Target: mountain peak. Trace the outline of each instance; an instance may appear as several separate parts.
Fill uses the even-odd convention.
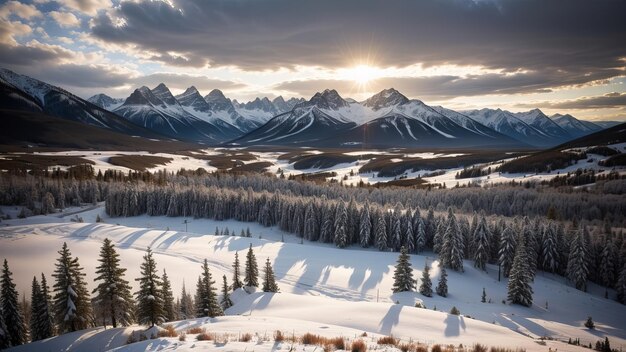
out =
[[[319,108],[324,109],[336,110],[342,107],[350,106],[339,94],[335,89],[326,89],[322,92],[317,92],[308,102],[301,104],[297,104],[304,106],[315,106]]]
[[[401,105],[406,103],[410,100],[398,91],[393,88],[388,88],[390,89],[385,89],[371,97],[364,102],[364,105],[376,110],[387,107],[392,106]]]
[[[222,91],[218,89],[214,89],[209,92],[209,94],[204,98],[209,99],[209,98],[216,99],[226,99],[226,98]]]
[[[123,105],[162,105],[163,103],[158,97],[154,95],[152,91],[146,86],[142,86],[142,87],[135,89],[131,95],[126,99]]]
[[[153,89],[151,91],[154,95],[166,104],[169,105],[177,105],[178,103],[167,86],[163,83],[161,83]]]

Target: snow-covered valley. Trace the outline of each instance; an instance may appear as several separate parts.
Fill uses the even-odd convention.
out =
[[[20,294],[28,292],[32,276],[42,272],[49,276],[63,241],[86,269],[88,286],[92,289],[97,254],[104,238],[109,238],[116,244],[129,281],[139,276],[139,265],[146,248],[150,246],[154,251],[159,270],[166,269],[171,278],[174,294],[178,295],[184,282],[191,288],[200,273],[202,260],[207,259],[214,277],[232,276],[231,266],[236,252],[243,254],[251,244],[260,263],[267,258],[272,262],[281,293],[233,294],[235,305],[226,311],[226,316],[205,321],[195,319],[174,324],[184,329],[201,323],[211,332],[219,333],[272,335],[274,330],[302,334],[308,332],[329,336],[343,336],[353,339],[365,331],[371,339],[379,335],[392,335],[405,341],[417,341],[431,345],[435,343],[519,347],[528,350],[579,350],[574,346],[554,341],[540,342],[541,336],[562,341],[579,338],[583,344],[594,343],[608,335],[614,348],[626,345],[625,319],[626,307],[603,297],[604,289],[591,284],[586,294],[568,285],[562,277],[540,272],[533,283],[534,303],[530,308],[502,303],[506,298],[506,279],[498,282],[498,266],[488,266],[487,272],[476,270],[468,260],[463,273],[449,271],[449,296],[445,298],[434,295],[431,299],[416,292],[392,294],[393,274],[397,253],[350,247],[346,249],[304,240],[274,228],[263,227],[256,223],[187,218],[188,224],[180,217],[148,217],[109,218],[101,206],[67,209],[66,216],[56,214],[3,221],[0,230],[0,257],[8,259]],[[65,335],[16,350],[104,350],[124,345],[130,332],[138,327],[124,329],[82,332]],[[248,344],[233,341],[221,344],[160,338],[122,347],[126,351],[161,350],[245,350],[289,349],[287,345],[275,345],[273,339]],[[434,282],[439,275],[436,256],[428,252],[421,255],[410,255],[414,276],[419,279],[426,260],[432,266],[431,275]],[[247,227],[253,237],[214,236],[216,227],[238,234]],[[591,315],[596,323],[595,331],[585,328],[582,323]],[[461,311],[461,317],[447,314],[454,305]],[[16,207],[2,207],[5,214],[16,213]],[[489,301],[481,304],[481,292],[484,287]],[[422,302],[427,309],[414,308],[416,302]],[[84,222],[73,222],[79,216]]]

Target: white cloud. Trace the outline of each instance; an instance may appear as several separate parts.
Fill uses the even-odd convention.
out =
[[[47,13],[62,27],[76,27],[80,26],[81,23],[79,19],[73,14],[69,12],[50,11],[52,12]]]
[[[22,36],[30,34],[33,30],[29,26],[19,21],[8,21],[0,20],[0,43],[15,45],[16,43],[14,37],[18,36]]]
[[[0,8],[0,18],[7,19],[10,15],[14,15],[24,19],[39,18],[43,16],[41,12],[33,5],[29,4],[24,4],[17,1],[9,1]]]
[[[61,43],[68,44],[73,44],[74,42],[74,40],[73,39],[68,37],[59,36],[54,38]]]
[[[98,10],[111,8],[113,6],[110,0],[57,0],[63,7],[74,10],[93,16],[97,14]]]

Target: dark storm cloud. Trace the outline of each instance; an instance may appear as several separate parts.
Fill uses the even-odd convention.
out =
[[[35,47],[33,46],[15,45],[0,43],[0,65],[5,66],[19,66],[28,67],[34,65],[44,64],[56,61],[60,59],[66,59],[72,56],[69,51],[63,50],[58,47],[39,46]]]
[[[614,92],[615,93],[610,93],[600,96],[588,97],[584,97],[572,100],[556,102],[544,102],[540,104],[518,104],[517,107],[526,108],[539,105],[546,108],[561,109],[597,109],[626,107],[626,93],[622,93]]]
[[[411,0],[372,1],[354,0],[332,1],[254,0],[173,0],[173,7],[161,1],[122,2],[113,13],[114,20],[102,12],[94,21],[93,35],[111,42],[136,44],[140,48],[158,52],[174,51],[189,59],[178,64],[194,65],[234,65],[247,69],[264,69],[297,65],[346,66],[371,54],[379,65],[403,66],[419,62],[430,64],[474,64],[509,70],[527,69],[540,72],[546,81],[567,76],[569,80],[587,81],[615,77],[615,69],[625,65],[618,59],[626,57],[626,23],[622,18],[626,12],[626,2],[610,0],[589,1],[585,0],[496,0],[492,1],[446,0],[415,1]],[[124,20],[124,26],[115,26],[117,17]],[[163,61],[168,62],[172,58],[164,57]]]

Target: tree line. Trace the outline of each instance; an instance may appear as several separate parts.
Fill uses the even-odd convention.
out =
[[[112,241],[105,239],[100,250],[94,281],[97,286],[90,292],[87,288],[84,270],[65,242],[59,251],[53,275],[54,281],[51,289],[43,272],[39,278],[33,276],[29,314],[25,314],[26,305],[18,303],[18,294],[6,258],[3,265],[0,280],[0,349],[11,347],[61,334],[98,326],[128,326],[134,323],[152,326],[166,322],[197,317],[214,317],[224,315],[224,310],[234,305],[230,297],[231,292],[241,288],[249,290],[259,286],[259,273],[256,259],[252,246],[248,249],[243,274],[240,267],[238,252],[234,255],[232,284],[228,284],[227,276],[222,277],[221,295],[219,293],[206,259],[202,264],[194,295],[183,285],[181,295],[175,300],[166,270],[159,272],[153,251],[148,247],[140,267],[140,276],[136,278],[138,289],[134,294],[126,275],[127,269],[120,265],[120,257]],[[279,292],[269,257],[265,262],[261,289],[265,292]]]

